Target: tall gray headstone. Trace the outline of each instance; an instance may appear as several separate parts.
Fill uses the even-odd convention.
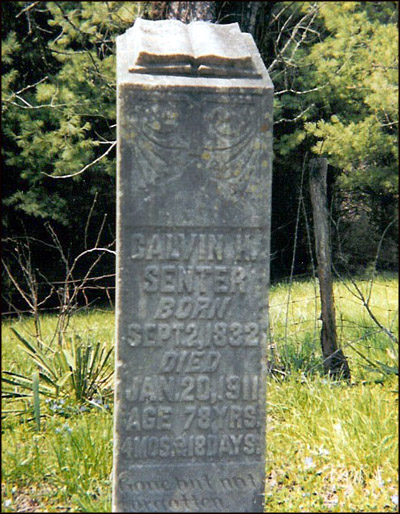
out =
[[[115,410],[113,512],[262,512],[264,501],[267,297],[269,277],[273,86],[250,34],[241,33],[237,24],[222,26],[197,21],[187,25],[175,20],[152,22],[138,19],[133,27],[117,39],[118,195],[116,405]]]

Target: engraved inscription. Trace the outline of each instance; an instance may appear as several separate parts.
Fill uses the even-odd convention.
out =
[[[185,319],[207,319],[211,320],[215,318],[219,319],[223,319],[227,313],[229,305],[231,301],[231,297],[219,298],[213,298],[205,296],[194,298],[190,297],[176,298],[168,296],[170,297],[161,297],[155,315],[155,319],[159,320],[160,319],[165,320],[173,317],[180,320]]]
[[[235,475],[231,477],[217,477],[217,484],[213,483],[207,474],[202,475],[197,478],[167,477],[157,480],[140,480],[125,472],[120,475],[121,483],[121,487],[131,492],[142,493],[157,493],[171,491],[177,489],[180,493],[190,490],[196,490],[200,492],[204,492],[213,491],[221,486],[223,490],[230,491],[240,491],[252,486],[256,486],[256,481],[254,475],[250,473],[239,475]]]
[[[174,261],[178,260],[185,262],[194,257],[198,261],[223,261],[223,245],[224,243],[222,234],[174,233],[155,233],[150,236],[140,233],[132,234],[130,239],[132,251],[131,258],[135,260],[141,259],[152,260],[170,260]]]
[[[139,362],[147,362],[149,351],[156,360],[156,366],[146,371],[125,371],[123,376],[124,418],[125,437],[121,444],[121,451],[136,462],[154,462],[158,459],[201,459],[205,461],[224,457],[244,459],[260,455],[261,445],[259,429],[261,425],[263,391],[259,373],[245,373],[243,364],[250,359],[254,365],[259,365],[260,349],[265,339],[265,328],[260,319],[256,290],[263,275],[262,270],[264,256],[262,233],[223,232],[177,231],[134,232],[131,237],[129,257],[135,268],[135,279],[141,294],[141,304],[128,320],[124,338],[126,346]]]
[[[162,261],[179,261],[184,264],[190,261],[199,262],[211,262],[220,263],[229,259],[234,262],[256,262],[262,252],[263,242],[263,237],[260,233],[250,234],[237,233],[233,238],[227,234],[191,233],[176,232],[178,233],[154,233],[150,235],[142,233],[134,233],[130,236],[131,254],[131,260]]]
[[[238,322],[227,323],[223,322],[207,323],[198,323],[194,322],[184,323],[163,323],[148,323],[144,324],[132,323],[128,325],[128,335],[126,339],[129,346],[135,347],[142,345],[146,347],[159,347],[168,345],[181,348],[193,348],[200,349],[212,347],[245,347],[258,346],[263,335],[259,324],[255,322],[250,322],[246,323]]]
[[[156,512],[163,511],[168,512],[172,511],[179,512],[184,512],[201,511],[201,509],[206,512],[207,510],[212,508],[220,510],[224,507],[224,503],[222,499],[218,497],[204,497],[194,494],[184,495],[179,498],[167,499],[163,498],[159,499],[150,499],[142,496],[140,499],[134,498],[131,501],[131,512]],[[125,493],[127,489],[120,489]]]
[[[250,471],[239,472],[228,475],[224,473],[211,479],[209,473],[200,473],[196,477],[180,476],[171,473],[155,478],[139,478],[128,472],[120,473],[118,482],[120,491],[131,496],[132,500],[132,511],[152,511],[161,509],[194,511],[206,506],[214,507],[218,513],[223,511],[226,501],[222,493],[243,493],[258,486],[256,476]]]
[[[144,277],[144,291],[149,292],[174,293],[191,293],[195,291],[201,293],[205,293],[211,290],[218,294],[223,293],[246,292],[246,270],[242,267],[237,266],[230,268],[226,266],[190,266],[168,265],[152,265],[145,268]]]
[[[236,456],[242,453],[247,456],[260,455],[260,444],[259,435],[255,433],[232,433],[219,435],[212,434],[204,435],[195,435],[171,437],[171,436],[127,436],[121,446],[121,450],[128,458],[137,460],[149,458],[192,457],[211,457]]]
[[[175,367],[176,374],[170,375],[140,376],[126,377],[125,399],[129,402],[173,402],[190,402],[195,400],[214,403],[218,401],[235,400],[244,400],[251,401],[260,399],[260,380],[258,375],[220,375],[214,374],[180,375],[180,369]],[[218,361],[203,361],[204,368],[203,372],[207,372],[207,365],[210,373]],[[165,366],[171,366],[168,361],[164,360],[164,369],[160,373],[167,373],[174,370],[165,371]],[[177,358],[173,364],[178,362]]]

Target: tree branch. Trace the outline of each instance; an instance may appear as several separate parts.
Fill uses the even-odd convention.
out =
[[[79,175],[98,162],[102,159],[116,146],[117,142],[116,141],[111,144],[111,145],[107,150],[107,151],[93,161],[77,172],[72,174],[60,176],[56,176],[48,174],[44,172],[41,172],[41,174],[54,179],[64,179],[74,177]]]
[[[285,118],[281,118],[281,119],[274,122],[274,125],[276,125],[283,122],[294,122],[301,118],[305,113],[313,107],[316,105],[313,103],[304,110],[298,115],[294,118],[290,119]]]
[[[31,10],[37,5],[41,3],[40,1],[36,1],[23,8],[16,16],[16,18],[20,17],[23,13],[28,12]]]

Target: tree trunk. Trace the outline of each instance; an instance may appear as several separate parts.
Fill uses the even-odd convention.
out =
[[[257,16],[262,6],[262,2],[256,1],[246,2],[246,14],[242,23],[241,22],[241,27],[242,31],[251,33],[255,39],[255,33],[257,24]]]
[[[188,24],[193,21],[207,21],[214,22],[216,18],[216,6],[214,1],[169,1],[166,10],[166,19],[176,19]]]
[[[265,20],[265,12],[268,10],[266,2],[251,1],[247,2],[227,2],[205,1],[157,1],[151,3],[151,19],[155,20],[168,19],[176,19],[188,24],[193,21],[207,21],[217,23],[231,23],[238,22],[241,28],[242,32],[250,32],[256,40],[256,32],[260,32],[261,27],[260,19]]]
[[[318,266],[318,274],[320,286],[322,327],[321,334],[321,343],[325,372],[336,378],[350,379],[350,370],[346,359],[342,351],[337,344],[334,300],[331,267],[331,259],[329,229],[329,213],[327,205],[327,158],[311,159],[310,166],[310,189],[313,212],[315,241]]]

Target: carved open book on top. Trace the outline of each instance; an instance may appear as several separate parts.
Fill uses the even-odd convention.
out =
[[[257,78],[261,76],[253,63],[252,54],[247,44],[246,34],[241,32],[238,24],[218,25],[200,21],[196,21],[187,25],[177,20],[164,20],[155,22],[141,19],[137,19],[134,26],[134,59],[129,71],[133,73],[139,73],[163,75],[183,75],[209,77],[242,77]]]

